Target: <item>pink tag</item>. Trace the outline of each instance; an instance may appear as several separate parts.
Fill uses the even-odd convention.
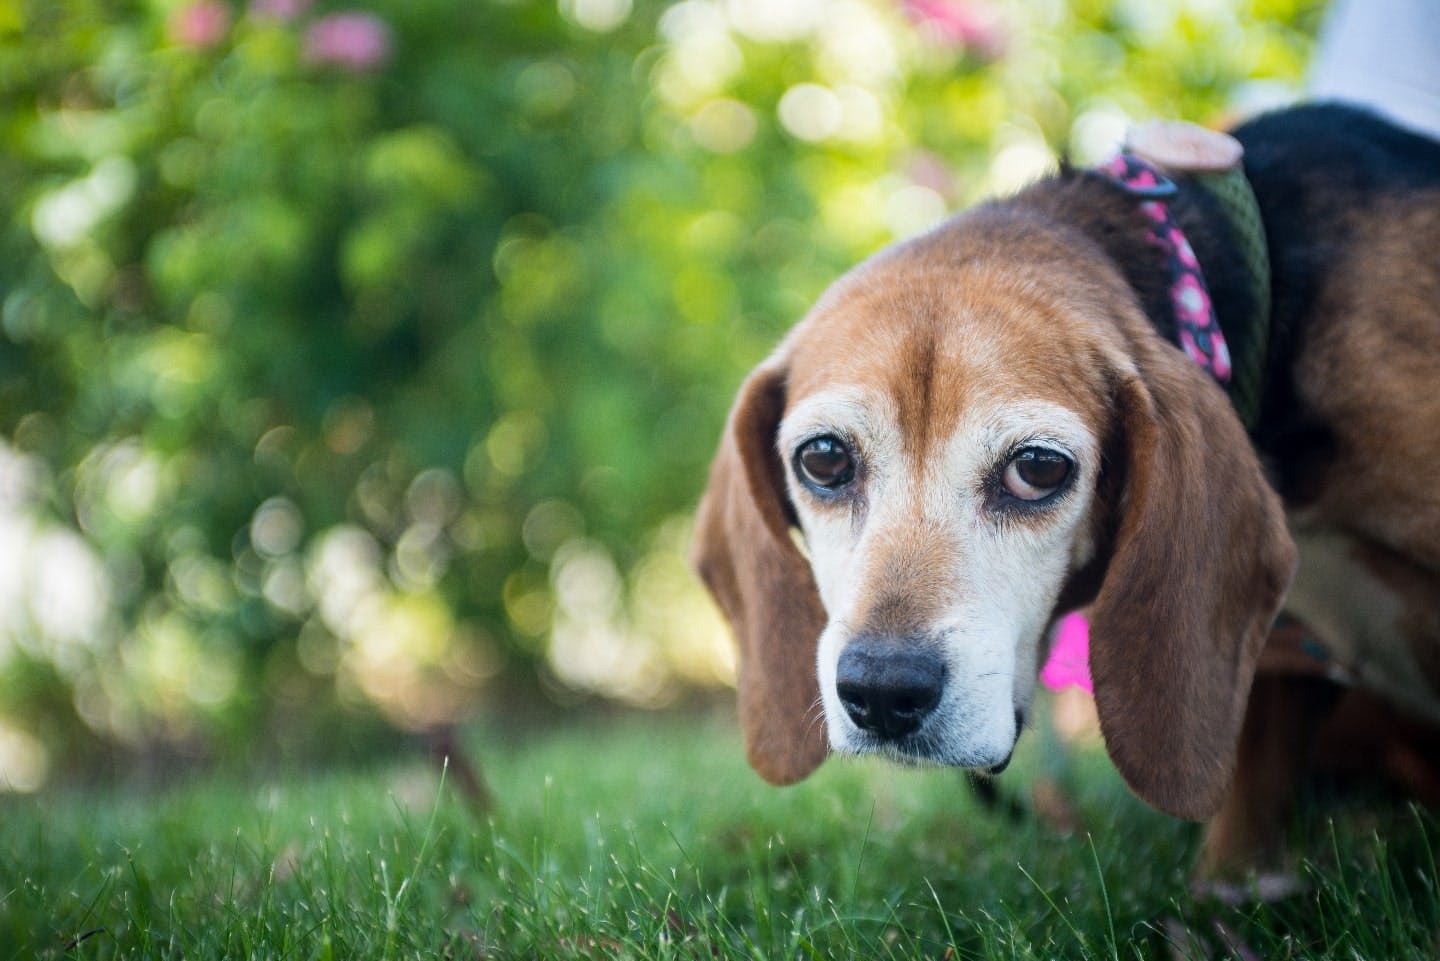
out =
[[[1059,623],[1049,657],[1040,674],[1041,681],[1052,690],[1059,691],[1068,686],[1076,686],[1093,695],[1093,685],[1089,668],[1089,634],[1088,623],[1081,613],[1072,613],[1063,618]]]

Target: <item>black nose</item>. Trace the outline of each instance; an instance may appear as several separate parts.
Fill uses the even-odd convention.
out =
[[[943,692],[944,666],[938,656],[922,649],[899,648],[895,642],[856,638],[841,653],[837,668],[836,691],[849,717],[860,728],[886,738],[897,739],[914,732],[938,703]]]

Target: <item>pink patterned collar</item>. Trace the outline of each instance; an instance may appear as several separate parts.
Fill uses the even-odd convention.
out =
[[[1095,169],[1141,200],[1140,208],[1150,222],[1147,239],[1165,253],[1169,275],[1169,292],[1175,315],[1179,345],[1194,362],[1207,371],[1223,386],[1229,386],[1232,373],[1231,357],[1217,318],[1203,273],[1190,244],[1169,210],[1167,201],[1177,193],[1177,187],[1151,163],[1132,153],[1120,153]]]

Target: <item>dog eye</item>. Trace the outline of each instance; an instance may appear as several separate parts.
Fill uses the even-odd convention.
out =
[[[1073,472],[1073,462],[1063,454],[1046,448],[1028,447],[1019,451],[1011,458],[1004,471],[1002,482],[1007,492],[1019,500],[1033,502],[1045,498],[1063,486]]]
[[[796,467],[802,479],[811,486],[833,491],[849,483],[855,473],[855,462],[848,448],[838,438],[828,435],[811,439],[799,447],[795,456]]]

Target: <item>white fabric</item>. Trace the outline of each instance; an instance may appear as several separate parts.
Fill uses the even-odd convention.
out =
[[[1440,0],[1334,0],[1329,10],[1311,68],[1309,84],[1311,99],[1339,99],[1369,106],[1397,122],[1440,139]]]

